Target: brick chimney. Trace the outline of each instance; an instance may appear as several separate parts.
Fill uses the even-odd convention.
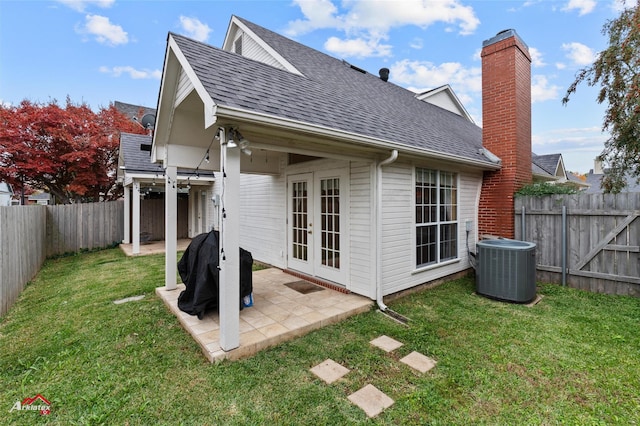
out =
[[[480,196],[478,226],[479,235],[493,235],[508,238],[514,238],[514,194],[522,185],[532,182],[531,157],[531,58],[527,46],[514,30],[506,30],[483,42],[482,59],[483,146],[501,159],[501,169],[497,171],[485,172]]]

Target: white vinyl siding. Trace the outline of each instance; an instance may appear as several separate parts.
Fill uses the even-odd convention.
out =
[[[383,294],[387,295],[419,285],[469,268],[468,256],[465,243],[466,235],[465,223],[471,221],[472,233],[470,231],[469,246],[474,248],[476,239],[478,195],[482,180],[482,172],[450,170],[458,175],[458,201],[457,258],[424,268],[416,268],[415,201],[415,184],[413,174],[414,164],[396,162],[383,169],[383,202],[382,261],[382,276]],[[438,168],[434,165],[427,164],[424,168]]]
[[[375,209],[373,203],[373,164],[362,162],[353,162],[350,169],[350,274],[348,290],[371,298],[375,297],[375,235]]]
[[[241,42],[242,46],[242,55],[246,57],[272,66],[281,69],[287,69],[268,52],[254,40],[250,37],[243,33],[237,36],[237,38],[235,39],[236,43],[239,37],[243,38]]]
[[[181,67],[180,74],[178,84],[176,91],[175,102],[175,106],[179,105],[194,89],[194,86],[186,72]]]
[[[285,268],[286,238],[286,181],[284,176],[273,176],[242,174],[240,181],[240,204],[241,216],[240,243],[241,247],[251,252],[253,258],[280,268]]]
[[[341,282],[352,292],[375,299],[376,271],[375,249],[376,245],[375,204],[375,165],[364,161],[348,163],[331,160],[319,160],[287,166],[286,172],[278,176],[252,175],[242,175],[240,195],[241,213],[240,245],[251,252],[255,260],[265,262],[280,268],[286,268],[287,242],[287,176],[292,174],[324,172],[334,168],[342,168],[349,171],[348,203],[349,207],[347,255],[349,265],[345,282]],[[397,161],[383,168],[382,227],[382,276],[383,294],[387,295],[419,285],[469,268],[466,246],[466,222],[470,220],[469,247],[475,247],[477,231],[477,208],[483,172],[450,170],[457,175],[458,197],[457,258],[423,268],[416,268],[415,178],[414,173],[416,165],[408,162]],[[207,210],[207,216],[215,215],[214,208]],[[436,168],[437,164],[425,164],[424,168]]]

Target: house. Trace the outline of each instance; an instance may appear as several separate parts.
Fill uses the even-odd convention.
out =
[[[561,154],[557,153],[553,154],[539,155],[532,153],[532,172],[534,181],[542,181],[562,183],[567,182],[569,178],[565,168],[563,159]]]
[[[27,204],[47,205],[51,205],[55,204],[55,197],[48,193],[36,193],[28,195]]]
[[[514,237],[513,194],[518,187],[531,181],[530,57],[526,46],[514,30],[503,31],[483,44],[484,130],[477,126],[452,98],[444,99],[446,89],[432,95],[432,102],[388,81],[388,70],[382,69],[379,77],[233,15],[221,49],[170,32],[168,37],[150,160],[161,163],[166,175],[167,224],[175,223],[177,167],[201,166],[216,172],[214,209],[208,212],[214,227],[220,231],[220,345],[225,351],[238,347],[238,251],[239,245],[253,253],[254,259],[317,281],[376,300],[384,310],[384,296],[465,271],[470,267],[468,249],[484,234]],[[166,289],[176,288],[175,229],[166,228]]]
[[[0,182],[0,206],[8,206],[12,205],[12,200],[14,193],[11,185],[5,182]]]
[[[604,191],[601,185],[601,181],[604,176],[604,172],[601,160],[596,159],[594,162],[594,169],[591,169],[586,176],[586,183],[590,186],[583,192],[588,193],[603,193]],[[634,177],[629,174],[625,176],[626,184],[624,188],[622,188],[621,192],[635,193],[640,192],[640,182]]]
[[[165,184],[164,169],[158,164],[151,163],[150,156],[152,137],[145,135],[121,133],[117,174],[117,182],[123,185],[125,210],[124,221],[124,244],[132,243],[132,254],[140,254],[140,243],[165,239]],[[177,198],[177,238],[189,238],[212,229],[207,222],[207,211],[213,191],[214,176],[212,172],[189,169],[179,169],[176,184]]]
[[[156,111],[155,109],[143,106],[131,104],[119,101],[114,101],[113,106],[119,111],[136,122],[142,127],[146,128],[149,130],[153,130],[153,123],[150,124],[145,121],[148,118],[155,121],[155,117]],[[146,122],[143,124],[143,120]]]

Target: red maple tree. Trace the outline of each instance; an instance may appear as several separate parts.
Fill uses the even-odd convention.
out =
[[[74,104],[67,98],[65,108],[61,107],[55,100],[43,105],[25,100],[17,106],[0,106],[0,181],[5,181],[17,188],[28,187],[45,191],[54,195],[59,203],[88,202],[118,199],[122,190],[116,183],[116,173],[120,136],[121,132],[144,134],[146,130],[111,105],[107,108],[101,108],[96,114],[86,103]]]

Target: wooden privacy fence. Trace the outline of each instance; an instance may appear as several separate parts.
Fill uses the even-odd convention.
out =
[[[47,207],[46,253],[47,257],[84,250],[103,248],[122,242],[124,234],[124,201],[113,201],[111,202],[48,206]]]
[[[0,316],[5,314],[16,300],[27,283],[36,275],[45,259],[46,210],[44,206],[2,206],[0,210]]]
[[[516,197],[515,209],[516,238],[536,243],[536,257],[538,281],[561,282],[564,274],[567,285],[594,292],[640,296],[640,193],[622,193],[618,194],[584,194]]]
[[[47,257],[89,249],[105,248],[122,241],[124,233],[124,203],[120,201],[54,206],[20,206],[0,207],[0,315],[4,315],[15,301],[25,286],[36,274]]]

